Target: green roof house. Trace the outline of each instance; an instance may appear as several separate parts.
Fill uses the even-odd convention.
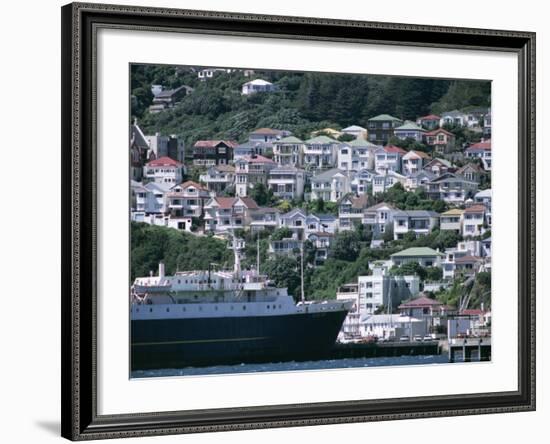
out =
[[[444,256],[445,255],[428,247],[412,247],[393,254],[390,256],[393,264],[397,267],[410,262],[415,262],[424,267],[441,267],[441,261]]]
[[[403,121],[393,116],[386,114],[382,114],[371,118],[367,121],[368,133],[368,138],[371,143],[386,145],[394,134],[394,129],[403,125]]]

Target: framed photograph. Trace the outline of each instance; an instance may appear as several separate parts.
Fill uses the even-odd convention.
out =
[[[535,410],[535,34],[526,32],[121,6],[73,3],[62,7],[62,436],[77,440],[524,411]]]

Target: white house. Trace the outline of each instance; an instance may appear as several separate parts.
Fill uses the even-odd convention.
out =
[[[462,233],[462,229],[463,217],[464,210],[457,208],[448,210],[440,215],[440,229],[443,230],[453,231],[456,233]]]
[[[439,214],[433,211],[417,210],[400,211],[402,210],[393,212],[393,224],[394,240],[403,239],[404,235],[409,232],[413,232],[417,237],[426,235],[439,225]]]
[[[393,265],[400,266],[411,262],[415,262],[424,267],[440,267],[443,259],[445,255],[428,247],[412,247],[390,255]]]
[[[184,164],[168,157],[161,157],[146,163],[144,171],[144,175],[146,179],[159,183],[169,184],[171,186],[182,182],[185,171]]]
[[[419,188],[426,189],[429,182],[431,182],[436,176],[429,172],[430,171],[422,170],[407,176],[404,183],[404,188],[408,191],[414,191]]]
[[[485,228],[486,220],[485,216],[486,212],[486,206],[479,204],[465,208],[463,216],[463,228],[462,235],[465,237],[470,237],[479,236],[483,234],[486,230]]]
[[[407,176],[420,172],[423,168],[431,159],[431,158],[427,153],[420,151],[411,150],[405,154],[402,158],[402,173]]]
[[[363,194],[358,197],[348,194],[339,201],[338,210],[338,225],[340,230],[345,230],[354,229],[355,226],[363,223],[364,215],[365,210],[369,207],[369,199],[367,195]]]
[[[273,142],[273,160],[280,166],[293,166],[298,167],[302,165],[305,146],[304,142],[296,137],[292,136],[288,136],[280,139]]]
[[[262,184],[267,187],[269,172],[277,166],[274,161],[266,157],[259,155],[253,155],[251,156],[247,156],[235,161],[235,191],[237,196],[244,197],[248,195],[249,189],[253,188],[256,184]]]
[[[420,282],[419,277],[415,275],[395,276],[390,274],[386,265],[375,265],[372,271],[372,275],[364,276],[358,276],[359,306],[359,312],[363,318],[366,315],[371,315],[382,306],[387,310],[391,312],[401,301],[411,298],[419,293]]]
[[[325,201],[336,202],[351,191],[351,183],[350,178],[347,172],[335,168],[330,170],[322,172],[311,178],[311,200],[316,200],[321,199]]]
[[[275,167],[269,171],[268,186],[273,192],[273,195],[284,200],[292,200],[302,198],[304,191],[305,177],[305,171],[291,165]]]
[[[454,168],[452,163],[446,159],[438,158],[434,158],[424,166],[424,170],[432,174],[437,177],[445,173],[450,171]]]
[[[252,219],[251,214],[256,211],[258,207],[255,201],[248,197],[213,197],[205,204],[204,209],[205,231],[216,232],[222,232],[235,229],[248,227]]]
[[[391,145],[386,146],[378,149],[374,152],[375,158],[374,164],[374,168],[377,172],[382,174],[389,171],[400,172],[402,167],[401,162],[402,158],[407,152],[401,148]]]
[[[363,223],[367,229],[373,233],[373,238],[377,238],[384,234],[387,228],[391,224],[393,224],[393,214],[398,210],[390,204],[382,202],[364,210],[364,214]]]
[[[411,317],[398,314],[379,314],[377,315],[370,315],[362,319],[360,323],[360,328],[361,336],[366,337],[376,336],[379,339],[392,337],[397,338],[408,335],[411,339],[415,336],[420,336],[424,337],[428,332],[427,324],[426,320]]]
[[[375,145],[362,138],[358,138],[349,142],[345,142],[341,143],[338,149],[338,168],[347,171],[357,171],[363,169],[373,169],[374,165],[374,152],[381,147]]]
[[[147,214],[159,212],[157,206],[157,201],[154,195],[154,192],[145,187],[142,183],[131,180],[131,186],[132,204],[131,206],[132,212],[141,212]]]
[[[247,82],[242,85],[242,95],[249,95],[260,92],[273,92],[277,90],[276,85],[270,82],[266,81],[262,79],[257,79]]]
[[[492,189],[485,189],[475,194],[474,199],[475,203],[484,205],[486,209],[486,214],[485,212],[487,222],[490,227],[492,223],[491,211],[492,207]]]
[[[426,130],[420,126],[415,123],[410,121],[406,121],[403,125],[399,126],[394,129],[394,136],[402,140],[411,139],[415,140],[417,142],[422,143]]]
[[[406,182],[406,177],[394,171],[389,170],[390,171],[374,176],[372,182],[372,191],[373,195],[385,192],[386,191],[397,183],[401,183],[404,187]]]
[[[274,143],[284,137],[291,135],[289,131],[267,128],[259,128],[250,133],[249,134],[249,142],[254,143],[262,143],[271,148]]]
[[[367,129],[357,125],[352,125],[345,128],[340,131],[344,134],[348,134],[357,138],[365,138],[366,140],[367,134]]]
[[[304,166],[313,169],[321,169],[321,170],[335,167],[337,163],[338,148],[340,143],[335,140],[323,135],[319,135],[305,141],[305,144],[303,160]]]
[[[255,211],[251,213],[251,217],[250,228],[253,231],[260,231],[268,229],[273,230],[280,226],[280,212],[277,208],[269,207],[260,207]]]
[[[491,151],[491,140],[487,140],[477,143],[473,144],[466,149],[464,153],[467,158],[471,159],[480,158],[483,166],[486,171],[491,171],[491,162],[492,158]]]
[[[216,166],[212,166],[207,169],[206,173],[200,175],[199,180],[204,183],[209,191],[216,193],[220,193],[230,186],[234,184],[235,176],[235,170],[234,166],[221,164]]]
[[[442,127],[445,125],[454,126],[458,126],[462,127],[467,126],[467,118],[466,114],[461,112],[457,110],[452,110],[454,111],[445,112],[441,114],[440,126]]]
[[[468,199],[474,196],[477,191],[478,187],[477,183],[469,180],[462,176],[452,173],[445,173],[427,184],[427,192],[430,197],[434,199],[444,200],[446,202],[457,205],[463,203]]]
[[[354,193],[358,195],[366,194],[372,184],[374,177],[378,174],[373,170],[361,169],[354,175],[351,181],[351,188]]]
[[[179,185],[173,186],[167,194],[166,192],[167,207],[172,218],[184,217],[187,218],[197,218],[201,216],[203,212],[203,207],[205,202],[210,199],[210,194],[207,188],[193,181],[187,181]]]

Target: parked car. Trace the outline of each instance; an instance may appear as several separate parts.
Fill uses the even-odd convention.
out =
[[[422,342],[423,339],[421,335],[416,335],[413,337],[413,341],[416,342]]]
[[[428,334],[423,337],[423,341],[425,342],[434,341],[434,337],[433,339],[432,336]]]
[[[410,341],[410,337],[407,335],[402,335],[401,337],[400,335],[399,341],[402,342],[408,342]]]

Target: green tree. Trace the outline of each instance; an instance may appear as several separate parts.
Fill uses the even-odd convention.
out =
[[[292,237],[292,232],[293,231],[286,227],[283,227],[275,229],[271,235],[271,240],[277,241],[285,239]]]
[[[336,259],[340,260],[353,261],[357,259],[361,248],[361,241],[359,233],[355,230],[341,231],[336,235],[332,246],[330,250],[330,256]]]

